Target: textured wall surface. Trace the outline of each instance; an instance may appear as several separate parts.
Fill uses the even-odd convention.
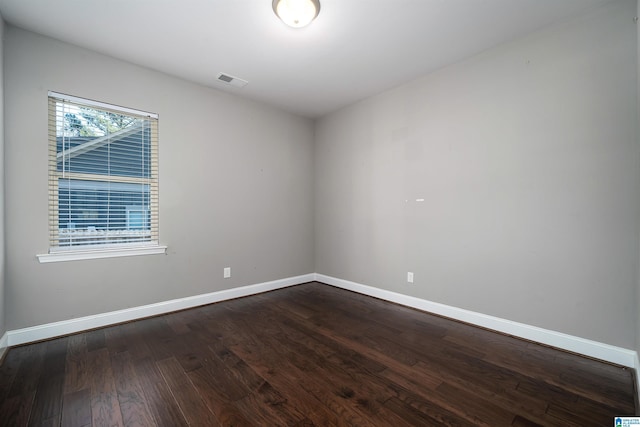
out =
[[[270,107],[184,81],[48,38],[8,26],[5,47],[5,99],[10,107],[6,114],[7,246],[7,326],[10,330],[274,280],[314,272],[313,246],[313,122]],[[47,90],[129,107],[159,114],[160,200],[160,241],[168,246],[167,256],[146,256],[39,264],[35,254],[47,253]],[[223,267],[232,267],[232,277],[223,281]]]
[[[637,134],[637,56],[636,1],[622,1],[508,44],[506,44],[325,117],[316,125],[316,272],[626,348],[635,348],[636,294],[638,271],[639,196],[639,150]],[[406,273],[415,273],[415,284],[407,284]]]

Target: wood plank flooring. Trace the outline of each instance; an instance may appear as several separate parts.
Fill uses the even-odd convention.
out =
[[[11,349],[0,369],[0,426],[184,426],[404,426],[611,426],[615,415],[634,415],[633,371],[588,359],[318,283],[311,283]]]

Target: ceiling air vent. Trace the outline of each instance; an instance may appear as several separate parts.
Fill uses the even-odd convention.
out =
[[[248,81],[239,78],[223,73],[219,73],[217,77],[217,80],[239,88],[243,87],[248,84]]]

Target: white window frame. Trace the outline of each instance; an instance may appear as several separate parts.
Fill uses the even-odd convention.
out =
[[[165,254],[167,247],[159,244],[158,203],[157,142],[157,114],[133,109],[49,91],[48,95],[49,123],[49,151],[50,155],[49,166],[49,225],[50,245],[48,253],[37,255],[38,260],[42,263],[114,257],[158,254]],[[60,235],[68,230],[59,228],[58,209],[58,190],[60,173],[57,169],[56,160],[56,102],[67,102],[82,106],[129,115],[152,119],[154,128],[152,147],[156,159],[150,179],[150,183],[154,188],[150,198],[152,205],[148,208],[141,206],[126,206],[126,225],[129,230],[129,210],[145,210],[151,213],[152,219],[150,240],[142,242],[109,244],[105,243],[77,246],[59,246],[55,244],[60,240]],[[103,176],[98,180],[105,181],[112,179],[108,176]],[[84,232],[90,233],[91,229]]]

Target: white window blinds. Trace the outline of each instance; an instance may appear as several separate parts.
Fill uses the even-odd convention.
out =
[[[158,245],[158,115],[60,94],[49,92],[49,200],[50,252],[117,247]]]

